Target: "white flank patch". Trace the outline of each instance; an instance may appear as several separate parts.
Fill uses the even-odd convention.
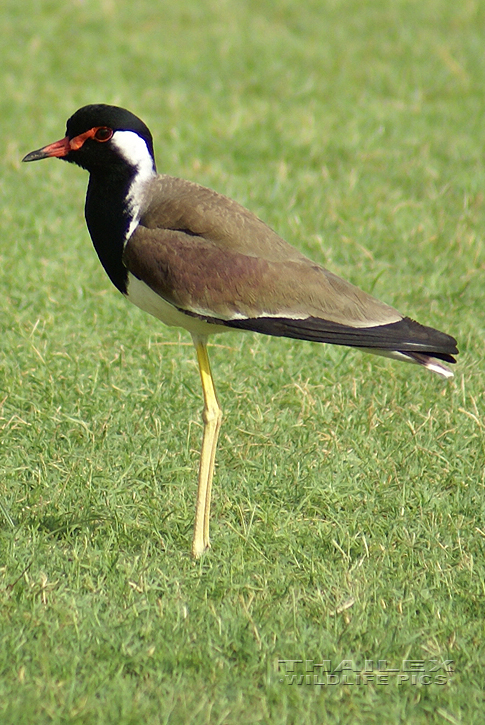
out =
[[[195,317],[185,314],[176,308],[161,297],[146,284],[130,273],[128,275],[128,283],[127,298],[134,304],[144,311],[154,316],[168,326],[182,327],[194,335],[199,335],[205,337],[212,334],[230,331],[230,328],[219,325],[208,323]]]
[[[283,311],[280,313],[272,313],[263,311],[254,316],[255,319],[262,318],[282,319],[299,320],[304,320],[309,319],[309,315],[300,313],[293,313],[289,311]],[[248,319],[247,316],[243,315],[236,314],[229,319]]]
[[[111,141],[116,147],[121,155],[136,171],[127,196],[130,214],[132,218],[126,237],[125,244],[137,226],[140,217],[143,198],[143,187],[145,183],[153,178],[156,174],[155,164],[150,152],[144,139],[136,133],[132,131],[118,131],[114,133]]]
[[[272,313],[263,311],[256,314],[249,316],[246,314],[235,312],[233,314],[227,315],[219,314],[218,317],[224,320],[231,321],[266,318],[277,319],[303,320],[308,319],[308,314],[290,313],[292,312]],[[206,316],[214,316],[213,312],[202,310],[193,310],[198,314]]]

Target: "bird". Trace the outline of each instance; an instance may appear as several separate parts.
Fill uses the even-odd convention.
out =
[[[454,376],[445,363],[456,363],[457,343],[452,336],[416,322],[327,270],[298,251],[249,210],[230,198],[191,181],[157,172],[152,135],[144,121],[122,107],[95,103],[79,109],[68,119],[64,138],[27,154],[22,160],[28,162],[53,157],[75,164],[90,172],[85,205],[85,218],[94,247],[111,282],[127,299],[168,326],[182,327],[191,334],[199,367],[203,397],[203,429],[191,554],[197,559],[210,548],[209,522],[215,457],[222,417],[209,360],[207,345],[210,335],[236,330],[345,346],[417,364],[446,378]]]

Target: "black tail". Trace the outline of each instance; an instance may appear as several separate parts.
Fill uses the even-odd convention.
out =
[[[279,336],[353,347],[385,352],[416,353],[408,356],[418,362],[418,355],[430,356],[451,363],[455,363],[454,355],[458,354],[457,343],[453,337],[433,328],[421,325],[407,317],[393,323],[369,327],[355,327],[343,325],[318,318],[295,319],[274,317],[255,318],[220,321],[225,325],[235,328],[249,330],[273,336]]]

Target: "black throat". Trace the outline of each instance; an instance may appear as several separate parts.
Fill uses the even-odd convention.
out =
[[[85,217],[90,235],[99,258],[106,272],[113,283],[124,295],[127,290],[128,272],[122,261],[122,255],[128,229],[133,218],[128,199],[129,190],[136,174],[136,169],[129,165],[124,165],[115,169],[111,168],[106,172],[100,169],[90,173],[85,206]]]

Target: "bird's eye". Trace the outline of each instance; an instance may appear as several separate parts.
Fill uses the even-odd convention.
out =
[[[113,135],[113,129],[106,127],[99,127],[94,134],[94,139],[100,142],[105,142],[109,140]]]

